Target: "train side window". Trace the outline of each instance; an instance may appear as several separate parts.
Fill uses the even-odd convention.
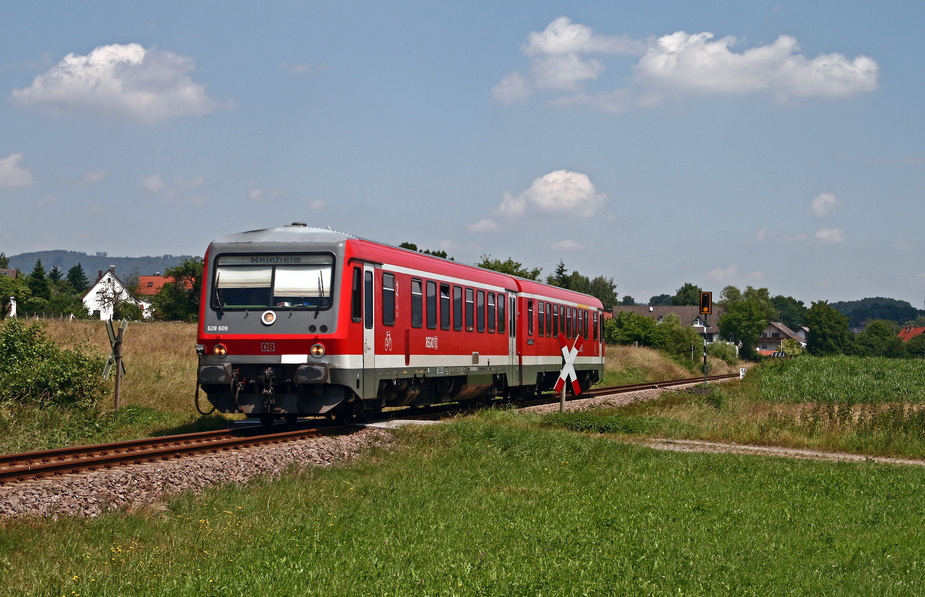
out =
[[[465,288],[465,325],[466,331],[472,332],[474,328],[474,291],[470,288]]]
[[[575,309],[576,319],[576,337],[581,337],[583,334],[583,311],[579,309]]]
[[[489,292],[487,296],[487,328],[489,333],[493,333],[495,330],[496,319],[495,298],[495,292]]]
[[[589,336],[589,313],[586,309],[583,313],[583,337],[587,340]]]
[[[458,286],[453,286],[453,312],[454,330],[459,331],[463,329],[463,309],[462,288]]]
[[[566,338],[572,338],[572,310],[570,307],[566,307]]]
[[[450,329],[451,320],[450,299],[450,288],[448,284],[441,284],[440,289],[440,313],[441,329],[446,330]]]
[[[534,309],[533,300],[528,299],[527,304],[527,332],[528,336],[533,336],[533,329]]]
[[[498,333],[505,333],[506,314],[505,316],[506,295],[501,293],[497,294],[498,300],[497,306],[498,312]]]
[[[545,317],[544,302],[540,301],[538,303],[538,336],[543,337],[545,336]]]
[[[366,329],[372,329],[374,324],[373,297],[373,273],[370,271],[365,272],[364,285],[364,324]]]
[[[382,321],[383,325],[393,326],[395,323],[395,279],[394,274],[383,273],[382,282]]]
[[[485,331],[485,291],[479,289],[476,294],[477,299],[476,308],[476,321],[477,331],[481,333]]]
[[[547,337],[552,336],[552,305],[548,301],[545,305],[546,318],[545,323],[546,335]]]
[[[354,266],[352,284],[351,305],[351,311],[352,321],[357,323],[362,321],[363,307],[363,278],[361,268]]]
[[[510,337],[516,337],[516,298],[511,296],[510,303],[510,309],[509,313],[510,323]]]
[[[411,324],[413,328],[421,328],[423,324],[423,295],[422,280],[413,278],[411,284]]]
[[[427,327],[430,329],[436,329],[437,325],[437,289],[436,282],[432,281],[426,281],[426,313]]]
[[[558,337],[559,331],[559,306],[555,304],[552,306],[553,310],[553,335]]]
[[[597,342],[598,338],[598,313],[595,311],[592,316],[592,327],[593,325],[592,339]]]

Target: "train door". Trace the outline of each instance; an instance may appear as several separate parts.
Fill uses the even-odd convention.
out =
[[[364,263],[363,272],[363,365],[363,385],[362,396],[367,399],[375,398],[378,390],[378,382],[375,375],[376,367],[375,318],[375,267]]]
[[[517,340],[516,336],[517,332],[517,298],[514,293],[507,294],[509,298],[508,319],[509,362],[510,364],[508,375],[509,385],[522,385],[522,370],[520,358],[517,352]]]

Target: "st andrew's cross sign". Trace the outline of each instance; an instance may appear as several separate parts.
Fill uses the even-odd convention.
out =
[[[575,361],[583,343],[582,335],[577,337],[570,350],[564,334],[560,333],[557,338],[561,349],[564,360],[564,364],[558,380],[555,387],[555,392],[559,393],[563,390],[565,383],[570,380],[574,395],[581,394],[581,389],[574,366]]]

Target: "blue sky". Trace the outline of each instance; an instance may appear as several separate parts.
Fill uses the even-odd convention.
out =
[[[484,254],[552,272],[561,258],[569,270],[614,278],[618,293],[643,301],[691,282],[718,294],[725,285],[762,287],[806,302],[888,296],[925,307],[925,38],[922,2],[402,2],[270,2],[264,3],[2,2],[0,11],[0,250],[8,254],[61,248],[114,255],[202,254],[211,238],[235,232],[302,221],[393,244],[409,241],[473,264]]]

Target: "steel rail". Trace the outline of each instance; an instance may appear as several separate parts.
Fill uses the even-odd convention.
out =
[[[146,449],[138,445],[136,450],[124,452],[105,450],[111,444],[105,444],[85,447],[90,449],[82,455],[72,451],[70,459],[48,460],[41,462],[9,462],[10,466],[0,470],[0,483],[43,477],[54,474],[64,474],[105,469],[124,464],[136,464],[173,459],[196,454],[210,453],[258,445],[278,443],[316,437],[344,432],[347,428],[331,426],[292,430],[267,434],[243,436],[235,436],[227,431],[214,433],[212,441],[203,437],[202,441],[176,442],[170,443],[161,440],[169,438],[177,439],[178,435],[154,439],[153,446]],[[27,453],[20,456],[31,456],[35,453]],[[137,444],[146,440],[138,440]]]

